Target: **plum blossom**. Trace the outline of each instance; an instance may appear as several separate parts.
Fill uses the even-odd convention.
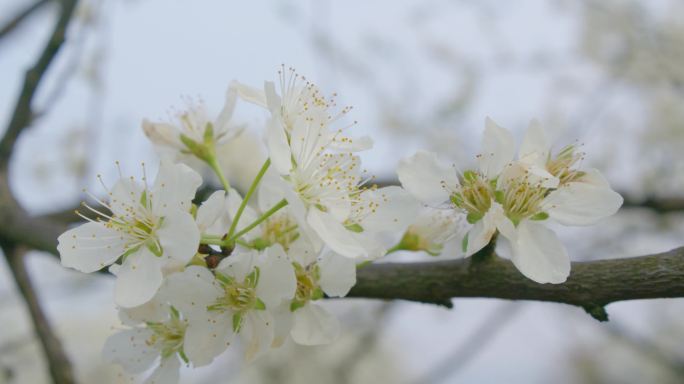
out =
[[[296,279],[292,266],[280,245],[276,245],[261,252],[237,248],[231,256],[221,261],[213,273],[204,267],[190,266],[180,273],[168,277],[166,287],[171,304],[189,319],[186,337],[201,341],[185,348],[185,353],[191,361],[196,361],[201,364],[210,362],[233,342],[235,336],[240,335],[246,344],[246,360],[252,360],[270,348],[274,338],[274,322],[272,313],[283,301],[293,297],[296,289]]]
[[[210,119],[203,103],[187,100],[187,109],[176,113],[176,123],[158,122],[152,122],[147,119],[143,120],[142,127],[145,134],[158,148],[162,154],[169,155],[174,159],[180,158],[184,155],[193,154],[204,160],[205,154],[201,153],[202,147],[206,145],[213,149],[217,146],[225,144],[241,132],[241,127],[234,125],[231,121],[237,99],[237,92],[234,86],[230,86],[226,93],[226,98],[223,108],[214,121]]]
[[[445,244],[459,235],[464,227],[463,218],[461,214],[449,210],[437,209],[430,207],[424,207],[418,214],[415,220],[408,228],[404,234],[397,248],[401,250],[418,251],[423,251],[433,256],[437,256],[442,253]]]
[[[326,295],[330,297],[344,297],[356,282],[356,265],[354,260],[340,255],[328,249],[318,253],[311,247],[299,247],[301,248],[288,254],[292,262],[296,278],[296,291],[292,299],[282,304],[280,308],[275,312],[277,324],[274,345],[279,345],[289,336],[297,343],[303,345],[319,345],[331,343],[339,336],[340,327],[337,318],[326,310],[318,301]]]
[[[466,171],[459,175],[453,168],[439,161],[434,154],[420,152],[401,163],[398,169],[399,178],[405,188],[426,204],[444,208],[465,214],[469,223],[474,224],[462,241],[467,257],[486,246],[497,232],[510,241],[513,249],[512,261],[525,276],[539,283],[560,283],[565,281],[570,271],[570,260],[566,250],[554,232],[541,223],[549,217],[565,225],[588,225],[615,213],[622,203],[622,197],[611,189],[605,179],[595,170],[583,171],[576,169],[577,158],[571,150],[564,149],[553,159],[537,122],[532,122],[520,151],[519,160],[514,160],[515,146],[511,133],[487,119],[482,152],[478,157],[478,171]]]
[[[144,382],[148,384],[158,384],[177,383],[179,379],[179,372],[181,361],[188,363],[190,362],[184,352],[184,348],[188,323],[186,319],[182,318],[178,311],[167,305],[159,304],[156,315],[164,318],[139,323],[119,331],[108,338],[105,343],[103,350],[104,359],[109,362],[121,365],[128,373],[135,374],[143,373],[153,366],[158,365]],[[130,318],[124,308],[122,317]]]
[[[162,162],[155,182],[150,189],[144,177],[142,185],[131,178],[121,178],[108,192],[108,203],[95,198],[107,210],[99,210],[84,203],[86,209],[98,215],[96,220],[82,215],[88,222],[65,232],[58,239],[58,248],[62,265],[88,273],[112,265],[111,271],[116,274],[115,302],[122,307],[135,307],[151,299],[160,287],[164,276],[183,267],[196,253],[200,238],[199,230],[190,212],[192,199],[201,182],[201,176],[185,165]]]

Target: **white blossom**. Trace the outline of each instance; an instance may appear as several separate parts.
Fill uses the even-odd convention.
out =
[[[147,137],[158,147],[162,154],[169,154],[172,158],[177,159],[183,155],[193,153],[197,150],[195,146],[208,145],[213,147],[224,144],[240,133],[241,127],[234,125],[231,121],[237,99],[237,93],[234,86],[230,86],[226,93],[226,99],[223,108],[216,118],[212,120],[208,115],[205,105],[201,102],[187,101],[188,107],[176,114],[176,122],[172,123],[162,122],[152,122],[147,119],[143,120],[142,127]]]
[[[557,157],[550,157],[550,147],[546,145],[540,127],[533,122],[521,147],[519,160],[514,160],[515,147],[511,133],[487,119],[482,152],[478,157],[479,170],[458,174],[455,170],[439,161],[434,154],[420,152],[400,164],[398,172],[402,185],[424,203],[464,213],[472,226],[463,241],[466,256],[470,256],[488,244],[497,231],[510,241],[513,249],[512,261],[525,276],[539,283],[560,283],[565,281],[570,271],[570,259],[555,233],[541,223],[549,217],[565,225],[588,225],[615,213],[622,203],[622,198],[611,189],[603,177],[595,170],[581,171],[576,168],[577,158],[569,149],[562,150]]]
[[[185,271],[170,276],[167,281],[170,303],[189,319],[187,338],[198,342],[186,345],[185,352],[189,359],[201,363],[209,363],[232,343],[235,335],[240,335],[246,344],[246,360],[252,360],[270,348],[274,337],[274,322],[272,312],[285,300],[292,298],[296,289],[296,281],[292,265],[279,244],[259,252],[238,248],[220,263],[213,273],[204,267],[190,266]]]
[[[331,343],[338,337],[340,330],[339,322],[335,316],[327,311],[319,302],[326,294],[330,297],[344,297],[356,282],[356,265],[353,260],[326,249],[320,253],[309,247],[303,247],[288,253],[295,270],[297,286],[294,297],[281,305],[275,313],[276,329],[274,345],[280,345],[289,335],[297,344],[308,345],[319,345]]]
[[[162,162],[155,183],[149,189],[145,178],[142,185],[131,178],[121,178],[108,192],[108,202],[97,200],[110,212],[102,211],[85,204],[85,208],[100,216],[66,232],[58,238],[58,248],[61,258],[62,265],[88,273],[112,265],[111,271],[117,275],[115,290],[115,302],[122,307],[134,307],[144,303],[153,297],[162,283],[163,276],[184,266],[196,253],[200,237],[198,227],[190,213],[191,201],[201,182],[201,177],[186,165]],[[121,259],[121,264],[113,264]]]
[[[158,365],[146,379],[144,383],[153,384],[160,384],[177,383],[179,379],[179,370],[182,359],[186,364],[190,362],[184,353],[184,347],[188,322],[174,309],[166,305],[159,304],[157,312],[162,313],[164,318],[142,322],[115,333],[106,340],[103,350],[104,359],[109,362],[121,365],[126,371],[132,374],[139,374],[145,372],[154,365]],[[122,317],[130,319],[131,315],[122,310]]]

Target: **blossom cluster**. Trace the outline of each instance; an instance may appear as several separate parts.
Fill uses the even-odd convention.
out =
[[[492,241],[498,232],[512,243],[512,261],[525,276],[540,283],[563,283],[569,274],[569,257],[554,233],[543,225],[548,218],[567,225],[587,225],[615,212],[623,201],[596,170],[579,170],[582,156],[573,145],[553,154],[538,123],[531,126],[516,158],[512,133],[487,120],[482,153],[477,156],[478,169],[461,172],[439,160],[435,154],[420,152],[401,162],[397,172],[402,186],[377,187],[362,169],[359,153],[372,148],[371,138],[347,135],[349,108],[337,109],[335,102],[297,72],[281,69],[278,83],[266,82],[261,90],[236,82],[229,85],[223,110],[212,120],[201,104],[191,104],[170,122],[143,121],[143,129],[162,157],[155,181],[122,176],[111,188],[104,185],[106,198],[90,195],[95,203],[85,204],[82,216],[87,222],[60,235],[58,248],[63,265],[87,273],[107,268],[116,278],[114,297],[124,328],[107,340],[104,350],[105,359],[122,365],[134,375],[155,367],[147,382],[178,382],[179,365],[206,366],[241,338],[247,360],[252,360],[289,339],[304,346],[331,343],[339,334],[340,324],[320,303],[324,297],[345,297],[356,281],[356,269],[396,251],[423,251],[435,256],[441,253],[446,242],[459,237],[469,228],[462,241],[465,255],[470,256]],[[238,99],[262,107],[268,117],[262,133],[268,156],[244,195],[232,188],[217,157],[245,129],[232,121]],[[200,164],[211,168],[223,186],[199,203],[195,198],[203,180],[195,168]]]

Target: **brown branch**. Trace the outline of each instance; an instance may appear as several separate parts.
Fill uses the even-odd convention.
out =
[[[53,0],[37,0],[30,4],[20,11],[6,22],[0,29],[0,40],[12,32],[27,19],[38,10],[52,1]]]
[[[14,145],[22,130],[31,125],[34,116],[32,108],[32,102],[36,91],[41,81],[63,44],[65,40],[66,31],[72,18],[78,0],[62,0],[60,16],[36,64],[27,71],[24,80],[21,92],[17,100],[12,117],[3,138],[0,141],[0,166],[6,168],[10,157],[13,151]]]
[[[684,297],[684,246],[667,252],[639,257],[572,263],[572,271],[566,283],[556,285],[536,283],[524,277],[510,261],[495,256],[479,262],[472,259],[414,263],[381,263],[370,265],[358,271],[357,282],[347,297],[398,299],[451,306],[451,299],[457,297],[482,297],[515,300],[531,300],[564,303],[582,307],[597,320],[605,321],[608,317],[604,307],[612,302],[628,300]]]
[[[3,244],[2,247],[4,254],[18,288],[25,302],[38,337],[44,350],[53,382],[57,384],[69,384],[75,382],[74,375],[69,360],[66,355],[59,340],[50,327],[49,321],[43,311],[29,276],[25,267],[25,249]]]

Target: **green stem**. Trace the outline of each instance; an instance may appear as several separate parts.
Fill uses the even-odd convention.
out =
[[[253,181],[243,200],[242,201],[232,222],[227,235],[228,238],[231,238],[235,231],[239,220],[248,202],[251,198],[261,180],[269,167],[271,162],[269,157],[264,163],[260,170]]]
[[[224,245],[225,241],[223,240],[219,237],[203,236],[200,240],[200,244],[211,245]]]
[[[229,193],[230,189],[230,184],[224,174],[221,168],[216,159],[216,155],[212,154],[205,159],[206,163],[208,164],[218,177],[226,193]]]
[[[254,228],[260,224],[264,221],[269,217],[282,208],[288,205],[287,199],[282,199],[276,204],[257,219],[253,222],[235,234],[223,243],[226,245],[230,245],[234,243],[236,239],[240,237]]]

